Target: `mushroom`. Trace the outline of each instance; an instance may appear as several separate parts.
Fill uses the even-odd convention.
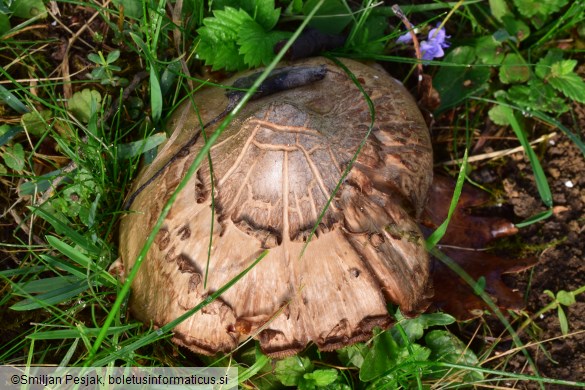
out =
[[[258,339],[263,352],[278,358],[299,352],[310,342],[327,351],[370,338],[374,327],[388,328],[392,322],[386,303],[397,304],[405,315],[414,316],[426,309],[432,294],[428,256],[417,220],[422,213],[432,180],[432,150],[428,129],[413,99],[402,85],[381,69],[350,60],[342,60],[374,104],[374,125],[366,98],[345,70],[326,58],[311,58],[279,69],[227,127],[210,150],[210,162],[206,159],[173,204],[132,285],[130,308],[136,318],[160,327],[195,307],[249,266],[266,249],[269,253],[236,284],[174,329],[173,341],[198,353],[230,352],[251,335]],[[169,124],[174,131],[154,162],[138,176],[129,203],[130,212],[121,219],[120,252],[126,274],[132,268],[163,207],[187,171],[206,138],[239,100],[242,94],[209,87],[194,95],[195,111],[189,101],[180,107]],[[248,86],[256,76],[250,72],[234,76],[225,85]]]

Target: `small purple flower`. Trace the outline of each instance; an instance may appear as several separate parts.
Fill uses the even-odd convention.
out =
[[[445,40],[451,36],[447,36],[444,28],[439,29],[435,28],[430,30],[427,40],[421,42],[422,60],[431,60],[435,58],[439,58],[444,56],[443,48],[449,47],[451,45]]]
[[[447,35],[444,28],[434,28],[430,30],[427,40],[421,42],[420,45],[423,60],[431,60],[435,58],[439,58],[444,56],[444,53],[443,49],[449,47],[450,45],[446,40],[451,37]],[[402,44],[407,44],[413,41],[410,32],[409,32],[399,37],[396,42]]]
[[[412,42],[412,36],[410,32],[410,30],[403,35],[400,36],[396,41],[397,43],[402,44],[407,44],[411,42]]]

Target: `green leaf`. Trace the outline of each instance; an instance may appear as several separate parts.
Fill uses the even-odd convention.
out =
[[[293,356],[276,362],[274,372],[283,385],[288,386],[297,386],[305,373],[310,373],[313,369],[313,364],[308,357]]]
[[[346,26],[352,21],[352,15],[345,2],[341,0],[326,0],[317,12],[314,18],[310,21],[309,25],[326,33],[337,34],[341,33]],[[320,0],[308,0],[303,7],[303,14],[307,15],[316,7]]]
[[[498,125],[502,126],[506,126],[510,125],[506,112],[502,110],[502,106],[498,105],[494,105],[488,112],[488,115],[492,122],[493,122]]]
[[[433,326],[444,326],[449,325],[455,322],[455,318],[449,314],[443,313],[437,313],[423,314],[417,317],[418,318],[406,319],[399,311],[396,316],[399,324],[403,329],[406,334],[409,341],[412,342],[416,341],[423,337],[425,330]],[[395,340],[400,344],[402,343],[402,339],[395,325],[392,329],[392,333]]]
[[[144,12],[143,8],[144,4],[149,4],[142,1],[136,0],[113,0],[114,4],[119,8],[123,7],[124,11],[124,16],[129,17],[135,19],[142,19]]]
[[[581,103],[585,103],[585,82],[580,76],[573,72],[574,67],[578,64],[576,60],[565,60],[552,64],[550,73],[546,79],[553,87],[561,92],[568,97]]]
[[[447,64],[457,64],[462,66],[445,66],[440,68],[433,81],[435,86],[441,97],[441,105],[437,111],[439,113],[458,104],[470,96],[486,88],[490,75],[490,69],[486,66],[476,66],[472,65],[476,62],[476,51],[473,47],[465,46],[454,48],[442,61]]]
[[[468,349],[465,344],[451,333],[443,330],[435,330],[428,333],[425,337],[425,341],[427,346],[431,351],[430,359],[434,361],[440,361],[471,366],[471,367],[479,365],[478,359],[471,349]],[[463,377],[464,382],[473,383],[483,380],[483,374],[477,371],[469,370]],[[433,372],[432,378],[438,378],[442,377],[446,374],[448,369],[447,368]],[[455,370],[451,368],[450,370]]]
[[[98,54],[94,53],[90,53],[87,57],[88,59],[96,64],[101,65],[105,65],[104,62],[103,60],[102,62],[102,57]]]
[[[51,111],[47,110],[43,110],[41,111],[34,111],[24,114],[21,118],[21,123],[23,127],[27,130],[27,132],[33,135],[39,136],[45,133],[48,129],[47,122],[51,119],[52,115]]]
[[[563,335],[567,335],[569,332],[569,327],[568,320],[564,311],[560,305],[557,308],[557,310],[559,321],[560,328]]]
[[[154,123],[158,122],[160,118],[162,113],[163,99],[157,72],[156,72],[154,64],[151,64],[150,69],[150,92],[151,104],[152,118]]]
[[[218,10],[214,11],[214,17],[205,18],[203,21],[204,26],[197,30],[200,38],[197,48],[197,52],[200,58],[204,60],[207,65],[211,65],[213,70],[217,70],[223,68],[227,70],[240,70],[245,68],[245,63],[239,52],[239,48],[236,42],[238,38],[240,28],[245,22],[254,20],[243,10],[238,10],[226,6],[224,10]]]
[[[538,14],[544,16],[542,17],[547,17],[558,11],[568,3],[568,0],[514,0],[514,4],[515,4],[519,12],[524,16],[529,18],[533,17]]]
[[[12,146],[6,146],[4,151],[2,154],[4,161],[7,166],[13,170],[18,172],[22,172],[25,164],[24,150],[22,144],[17,143]]]
[[[573,292],[568,292],[564,290],[560,290],[557,294],[556,296],[556,300],[563,305],[568,306],[570,306],[576,303],[576,301],[575,296]]]
[[[121,144],[116,147],[116,153],[118,160],[128,159],[134,157],[135,157],[152,149],[163,143],[166,139],[166,133],[157,133],[143,140],[133,142],[125,144]]]
[[[241,7],[257,22],[266,30],[268,31],[275,27],[279,19],[281,11],[279,7],[275,9],[275,4],[274,0],[243,0],[241,3]]]
[[[29,19],[35,17],[46,18],[47,14],[46,8],[42,0],[18,0],[10,3],[10,9],[13,13],[14,16],[25,19]]]
[[[501,21],[502,17],[510,13],[510,11],[507,4],[505,0],[489,0],[489,4],[492,15],[499,21]]]
[[[530,35],[530,29],[528,25],[521,20],[516,19],[512,16],[504,16],[503,21],[506,30],[510,35],[510,39],[512,36],[514,41],[521,42],[527,39]]]
[[[79,120],[84,123],[88,123],[92,115],[100,109],[102,99],[99,92],[95,90],[83,89],[82,91],[74,93],[67,103],[69,111]],[[96,110],[92,112],[92,106]]]
[[[111,64],[117,60],[120,56],[120,51],[118,50],[112,50],[108,55],[106,61],[107,64]]]
[[[552,64],[562,61],[562,57],[563,55],[562,51],[555,49],[548,51],[546,55],[539,60],[535,67],[535,73],[538,77],[542,79],[546,79],[551,72]]]
[[[0,13],[0,36],[4,35],[5,33],[9,31],[11,27],[10,23],[9,18],[6,14],[2,13]]]
[[[240,46],[239,53],[243,55],[245,64],[249,67],[256,67],[260,65],[268,65],[275,55],[273,47],[276,43],[291,36],[291,33],[278,31],[266,32],[262,26],[252,20],[244,22],[241,27],[239,36],[236,43]]]
[[[333,383],[337,379],[338,375],[338,371],[334,369],[320,369],[303,375],[303,385],[299,386],[302,388],[304,387],[309,388],[322,387],[327,386]]]
[[[513,53],[509,53],[505,57],[499,72],[499,77],[501,82],[505,84],[518,83],[522,83],[528,81],[530,77],[530,68],[526,64],[523,58],[519,54]]]
[[[497,65],[501,64],[505,56],[501,51],[502,42],[497,41],[492,35],[479,38],[476,42],[475,47],[475,53],[479,61],[484,64]]]
[[[366,357],[360,370],[359,379],[365,382],[373,380],[381,376],[394,367],[395,367],[402,352],[404,352],[400,350],[406,347],[400,348],[389,331],[384,331],[374,336],[373,345],[369,353]]]
[[[349,367],[351,365],[361,369],[365,356],[369,353],[369,348],[365,344],[361,343],[355,343],[357,344],[350,345],[336,351],[340,360],[344,365]]]

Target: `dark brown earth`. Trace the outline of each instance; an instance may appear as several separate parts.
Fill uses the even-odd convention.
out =
[[[585,285],[585,175],[585,158],[576,146],[564,136],[558,136],[550,141],[541,160],[551,188],[556,212],[547,220],[521,230],[520,234],[523,240],[529,246],[544,248],[539,255],[539,262],[532,274],[528,274],[518,282],[518,288],[522,290],[528,289],[527,311],[533,314],[550,303],[552,299],[543,292],[549,290],[555,293],[561,290],[572,291]],[[541,344],[550,354],[550,358],[536,348],[531,349],[532,354],[542,375],[556,379],[583,380],[585,375],[585,296],[582,294],[576,297],[577,302],[569,308],[564,308],[569,321],[569,336],[562,337],[556,309],[543,314],[534,321],[541,330],[538,334],[538,340],[546,340]],[[514,207],[515,213],[521,217],[528,217],[542,208],[527,160],[516,154],[509,165],[511,175],[504,182],[504,187],[509,201]],[[580,129],[585,128],[582,121]]]
[[[573,291],[585,286],[585,157],[575,144],[557,129],[547,128],[544,124],[533,123],[530,139],[555,131],[557,135],[535,148],[543,167],[553,194],[554,212],[550,218],[521,229],[517,236],[507,242],[520,255],[537,256],[539,262],[532,270],[513,277],[508,277],[507,281],[525,295],[527,305],[524,314],[535,319],[519,333],[524,343],[539,345],[528,348],[541,376],[550,378],[574,381],[583,381],[585,377],[585,294],[577,295],[575,304],[563,308],[568,318],[569,334],[562,336],[556,307],[533,318],[543,308],[553,301],[544,291],[549,290],[556,294],[562,290]],[[506,157],[504,162],[485,164],[470,175],[502,194],[502,200],[511,206],[517,223],[547,209],[540,199],[531,167],[523,151]],[[570,129],[580,129],[583,138],[585,126],[585,107],[574,106],[575,122],[568,116],[562,122]],[[534,375],[524,356],[518,352],[510,361],[507,369],[519,373]],[[536,383],[517,382],[505,384],[514,388],[538,388]],[[484,152],[501,149],[495,143],[490,143]],[[562,389],[568,387],[548,384],[546,389]],[[521,323],[525,321],[525,317],[516,321],[514,327],[518,330]],[[500,353],[506,353],[506,348],[514,348],[510,342]]]

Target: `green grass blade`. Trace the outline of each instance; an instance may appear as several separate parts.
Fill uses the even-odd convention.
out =
[[[77,276],[69,275],[65,276],[61,276],[51,277],[13,284],[12,287],[15,293],[22,295],[43,294],[61,288],[70,287],[80,280]]]
[[[96,265],[94,261],[85,255],[77,249],[72,247],[64,242],[53,236],[46,236],[46,239],[51,246],[82,267],[98,273],[99,279],[113,286],[117,285],[117,280],[104,269]]]
[[[503,112],[506,116],[513,130],[524,149],[532,166],[538,191],[543,202],[547,206],[551,208],[553,204],[552,198],[552,194],[541,165],[533,149],[532,149],[524,131],[521,125],[512,109],[506,106],[501,106]]]
[[[29,112],[29,110],[17,97],[4,87],[5,86],[0,85],[0,100],[1,100],[13,109],[19,113],[22,114]]]
[[[55,231],[69,238],[72,242],[91,254],[95,255],[99,255],[101,251],[91,240],[83,236],[50,213],[39,207],[29,207],[35,214],[51,224],[55,229]]]
[[[99,334],[101,328],[87,328],[83,326],[79,326],[78,328],[66,329],[42,332],[36,332],[26,337],[29,339],[36,340],[55,340],[77,338],[84,336],[95,337]],[[124,326],[112,327],[108,330],[107,335],[112,335],[125,332],[128,330],[142,326],[138,322],[133,324],[125,325]]]
[[[160,119],[162,112],[163,101],[161,89],[157,73],[155,67],[152,62],[150,65],[150,89],[151,107],[153,122],[157,123]]]
[[[465,178],[466,166],[467,168],[468,151],[466,147],[464,154],[463,161],[460,168],[454,192],[448,212],[447,218],[442,223],[427,239],[426,242],[427,250],[433,249],[436,245],[442,238],[445,234],[452,216],[455,210],[460,197]]]
[[[10,309],[18,311],[26,311],[50,307],[66,301],[80,294],[88,289],[89,285],[87,280],[82,280],[65,287],[59,288],[49,292],[25,299],[11,306]]]
[[[1,127],[4,128],[8,127],[8,131],[7,129],[1,136],[0,134],[0,146],[4,145],[13,138],[24,130],[25,129],[21,126],[8,126],[6,125]]]

